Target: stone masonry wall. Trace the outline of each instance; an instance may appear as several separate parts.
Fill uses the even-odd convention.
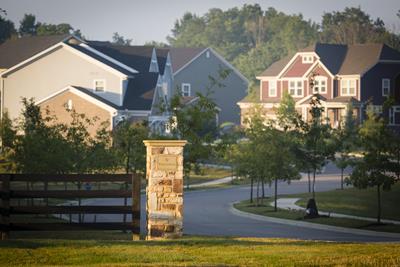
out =
[[[147,167],[146,176],[148,184],[146,189],[147,199],[147,239],[172,238],[177,238],[182,236],[183,232],[183,147],[187,141],[165,140],[159,141],[144,141],[147,148]]]

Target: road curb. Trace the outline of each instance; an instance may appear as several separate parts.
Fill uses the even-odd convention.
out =
[[[396,238],[400,239],[400,234],[396,233],[378,232],[374,232],[374,231],[349,228],[334,226],[305,222],[277,218],[260,215],[250,213],[241,211],[235,208],[234,204],[240,203],[238,201],[230,203],[229,211],[233,214],[239,216],[253,219],[261,221],[289,225],[314,229],[331,231],[343,233],[362,235],[369,236],[377,237]]]

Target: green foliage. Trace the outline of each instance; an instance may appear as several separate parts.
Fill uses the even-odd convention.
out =
[[[126,46],[124,45],[128,46],[131,45],[132,39],[129,39],[125,38],[117,32],[114,32],[113,36],[112,37],[112,43],[116,44],[117,45],[121,45]]]
[[[1,126],[2,150],[2,156],[6,157],[7,161],[15,165],[15,169],[9,169],[4,171],[14,171],[22,173],[88,173],[92,172],[113,170],[117,163],[117,158],[112,150],[110,134],[108,131],[108,125],[103,123],[94,137],[89,134],[88,127],[93,124],[96,119],[88,118],[83,114],[79,114],[72,110],[71,113],[71,123],[67,125],[58,122],[56,117],[49,115],[49,112],[42,113],[39,106],[35,105],[33,99],[23,99],[24,106],[19,124],[14,128],[11,122],[5,114]]]
[[[381,214],[381,189],[386,190],[390,190],[391,186],[395,183],[395,178],[394,174],[396,170],[396,163],[392,161],[389,153],[391,144],[390,132],[384,120],[375,114],[372,109],[367,109],[367,118],[364,122],[359,131],[360,141],[364,150],[362,158],[355,162],[353,171],[350,177],[347,181],[358,188],[377,187],[377,195],[378,209],[377,220],[380,224]]]
[[[83,37],[79,29],[74,30],[74,29],[69,23],[52,24],[36,22],[36,16],[32,14],[25,14],[23,18],[20,22],[19,33],[22,36],[33,36],[37,35],[40,36],[51,35],[55,35],[68,34],[72,32],[75,35],[79,37]]]
[[[117,125],[113,133],[114,141],[114,147],[116,148],[118,156],[122,165],[125,169],[125,173],[136,173],[140,172],[144,174],[146,166],[146,149],[144,145],[143,140],[149,139],[149,131],[146,123],[132,123],[128,121],[124,121]]]
[[[176,21],[168,40],[169,44],[175,47],[202,47],[209,46],[213,48],[236,66],[250,81],[254,81],[256,76],[276,61],[318,41],[329,43],[349,44],[375,42],[384,42],[396,49],[400,49],[400,36],[390,32],[385,27],[382,20],[378,19],[374,21],[363,11],[359,8],[346,8],[341,12],[324,13],[321,25],[305,20],[301,14],[295,15],[288,15],[271,8],[264,10],[257,4],[252,5],[246,4],[239,8],[235,7],[224,11],[214,7],[201,17],[191,13],[185,13],[182,18]]]
[[[16,33],[15,27],[13,22],[5,18],[1,13],[2,13],[6,16],[7,14],[5,10],[1,9],[0,10],[0,44],[9,38],[14,34]]]

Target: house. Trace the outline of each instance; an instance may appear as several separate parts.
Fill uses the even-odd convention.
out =
[[[7,111],[12,120],[18,117],[22,108],[21,97],[34,98],[37,104],[47,108],[61,119],[66,119],[67,110],[73,108],[78,112],[99,117],[100,121],[108,121],[111,129],[122,120],[149,120],[156,130],[160,130],[168,117],[160,112],[154,105],[161,99],[168,99],[172,89],[172,74],[167,65],[171,66],[170,58],[167,52],[161,51],[158,56],[155,47],[141,46],[119,46],[107,42],[85,41],[71,35],[45,36],[25,37],[7,41],[0,46],[0,59],[1,113]]]
[[[218,117],[219,124],[226,122],[232,122],[236,124],[240,124],[240,110],[236,103],[247,95],[248,80],[235,68],[212,48],[168,48],[172,64],[173,82],[173,94],[178,93],[186,97],[194,97],[198,93],[206,94],[208,86],[210,88],[210,81],[209,77],[218,78],[218,73],[220,69],[227,69],[231,70],[230,75],[223,81],[224,87],[220,88],[216,87],[212,88],[213,92],[211,96],[220,110]]]
[[[296,103],[296,108],[304,120],[310,119],[310,100],[314,93],[318,93],[321,97],[321,104],[324,110],[323,116],[327,118],[333,127],[337,127],[343,122],[348,104],[352,103],[354,114],[360,123],[365,119],[365,107],[370,104],[376,112],[381,113],[383,104],[387,97],[394,96],[395,104],[386,115],[389,120],[389,125],[399,127],[400,123],[400,52],[393,49],[384,44],[370,44],[342,45],[318,43],[274,63],[256,78],[260,81],[260,87],[256,101],[245,98],[237,103],[241,110],[242,126],[251,107],[256,103],[262,105],[268,118],[275,118],[275,111],[278,106],[284,92],[288,92],[294,99]],[[312,78],[314,86],[309,86]]]

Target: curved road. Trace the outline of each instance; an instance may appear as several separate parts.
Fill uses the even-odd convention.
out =
[[[194,235],[227,236],[254,237],[276,237],[315,240],[344,241],[374,242],[389,241],[400,241],[400,238],[392,237],[376,237],[367,235],[342,233],[329,230],[322,230],[262,221],[256,219],[244,217],[233,214],[230,210],[231,204],[236,201],[248,199],[250,190],[248,186],[221,189],[215,189],[184,192],[184,233]],[[309,191],[307,181],[302,180],[293,182],[289,185],[286,183],[279,183],[278,194],[286,194],[301,193]],[[316,184],[316,191],[325,191],[334,189],[340,187],[339,180],[331,180],[320,177]],[[122,199],[97,199],[95,200],[85,201],[85,205],[109,205],[122,204]],[[103,216],[97,215],[97,221],[117,221],[122,219],[113,215]],[[145,229],[145,205],[142,205],[142,219],[141,223],[142,229]],[[272,195],[272,190],[267,187],[266,192],[268,196]],[[142,194],[142,204],[145,203],[145,196]]]

